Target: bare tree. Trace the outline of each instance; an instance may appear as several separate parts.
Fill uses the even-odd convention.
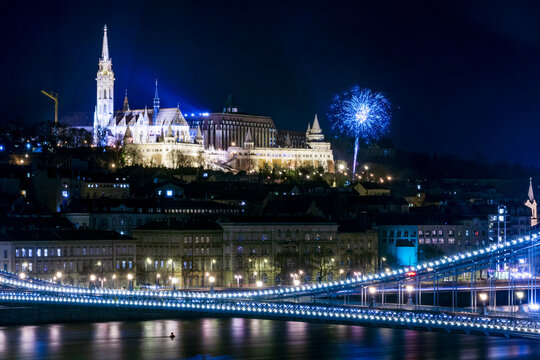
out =
[[[186,155],[186,154],[179,150],[173,150],[167,154],[167,156],[172,166],[172,168],[176,169],[189,167],[193,166],[193,157],[191,156]]]
[[[333,251],[329,248],[321,248],[317,247],[316,251],[310,253],[309,260],[309,264],[311,269],[316,276],[318,282],[320,282],[335,271],[336,267],[336,263],[334,257]]]

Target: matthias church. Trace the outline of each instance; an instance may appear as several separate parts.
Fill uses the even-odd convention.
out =
[[[249,115],[240,112],[230,96],[221,113],[186,114],[179,107],[162,109],[159,97],[157,79],[155,85],[155,92],[152,108],[131,109],[126,92],[122,109],[114,110],[114,75],[108,44],[107,29],[105,25],[103,36],[102,51],[97,74],[97,101],[93,120],[94,142],[103,145],[112,145],[120,142],[127,148],[135,149],[139,155],[132,161],[145,165],[161,165],[173,168],[179,153],[184,158],[193,159],[195,165],[225,170],[236,171],[240,170],[255,171],[265,165],[292,168],[310,165],[316,167],[322,166],[327,171],[334,171],[334,159],[330,144],[326,142],[316,115],[305,133],[278,130],[270,117]]]

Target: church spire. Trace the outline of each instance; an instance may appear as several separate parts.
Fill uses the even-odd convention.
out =
[[[130,110],[128,99],[127,90],[126,88],[125,93],[125,97],[123,107],[123,111],[126,112]]]
[[[153,101],[154,109],[154,116],[156,116],[159,111],[160,104],[160,100],[158,94],[158,82],[156,77],[155,86],[155,96]]]
[[[108,37],[107,39],[107,27],[108,26],[104,25],[104,31],[102,47],[102,60],[109,60]]]
[[[532,181],[532,176],[530,179],[530,184],[528,192],[528,196],[530,201],[532,202],[534,201],[534,197]]]

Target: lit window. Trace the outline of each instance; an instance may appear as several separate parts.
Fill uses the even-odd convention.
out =
[[[63,192],[62,190],[62,197],[67,198],[69,197],[69,192],[64,190]]]
[[[171,190],[167,190],[166,192],[166,196],[168,197],[172,197],[173,195],[173,191]]]

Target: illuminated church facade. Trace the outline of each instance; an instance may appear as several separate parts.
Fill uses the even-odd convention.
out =
[[[121,144],[139,154],[131,160],[137,164],[173,167],[178,166],[178,157],[191,159],[193,165],[235,171],[242,170],[255,171],[264,166],[279,166],[291,168],[309,165],[316,167],[322,166],[327,171],[334,172],[334,159],[330,143],[326,142],[316,115],[305,134],[301,134],[301,142],[296,132],[278,131],[270,117],[241,114],[230,96],[222,113],[185,114],[178,108],[161,108],[156,79],[153,108],[131,109],[126,92],[122,110],[114,110],[114,74],[108,46],[107,28],[105,25],[103,36],[102,51],[96,78],[97,86],[97,100],[93,120],[94,142],[101,145]]]

